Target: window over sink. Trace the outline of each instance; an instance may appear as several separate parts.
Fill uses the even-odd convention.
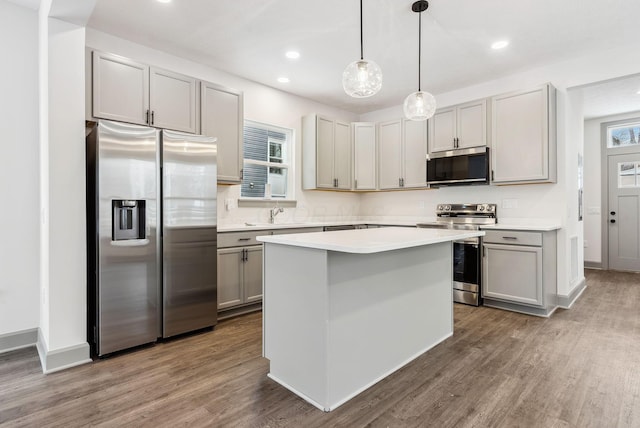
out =
[[[291,165],[292,151],[292,140],[293,130],[263,123],[245,120],[243,132],[244,166],[243,177],[241,185],[241,198],[253,198],[292,199],[292,187],[290,180],[293,176]]]

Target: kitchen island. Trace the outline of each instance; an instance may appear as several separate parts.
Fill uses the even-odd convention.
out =
[[[329,412],[408,363],[453,334],[452,267],[452,241],[485,235],[480,231],[421,229],[389,227],[382,228],[257,237],[264,243],[263,282],[263,355],[271,361],[269,377],[320,409]]]

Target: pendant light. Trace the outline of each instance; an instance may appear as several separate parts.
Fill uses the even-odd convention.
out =
[[[343,73],[342,81],[344,90],[347,94],[355,98],[362,98],[369,97],[375,94],[381,89],[382,83],[382,72],[380,68],[375,62],[368,60],[364,60],[363,55],[362,1],[360,0],[360,40],[361,54],[360,59],[353,62],[348,65]]]
[[[429,6],[428,1],[421,0],[413,3],[412,7],[412,11],[419,14],[419,35],[418,72],[418,91],[413,93],[406,97],[403,107],[405,117],[410,120],[418,121],[422,121],[432,117],[436,109],[436,101],[434,96],[427,92],[422,91],[420,83],[421,79],[421,15]]]

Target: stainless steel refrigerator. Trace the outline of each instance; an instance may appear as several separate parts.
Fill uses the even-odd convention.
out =
[[[216,143],[214,138],[110,121],[100,121],[87,127],[87,169],[88,321],[88,338],[94,356],[101,356],[165,338],[213,326],[217,320],[217,187]]]

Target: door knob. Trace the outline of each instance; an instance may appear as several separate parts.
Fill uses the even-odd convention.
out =
[[[615,211],[611,211],[610,214],[612,215],[616,215],[616,212]]]
[[[615,219],[611,219],[610,222],[610,223],[614,223],[617,221]]]

